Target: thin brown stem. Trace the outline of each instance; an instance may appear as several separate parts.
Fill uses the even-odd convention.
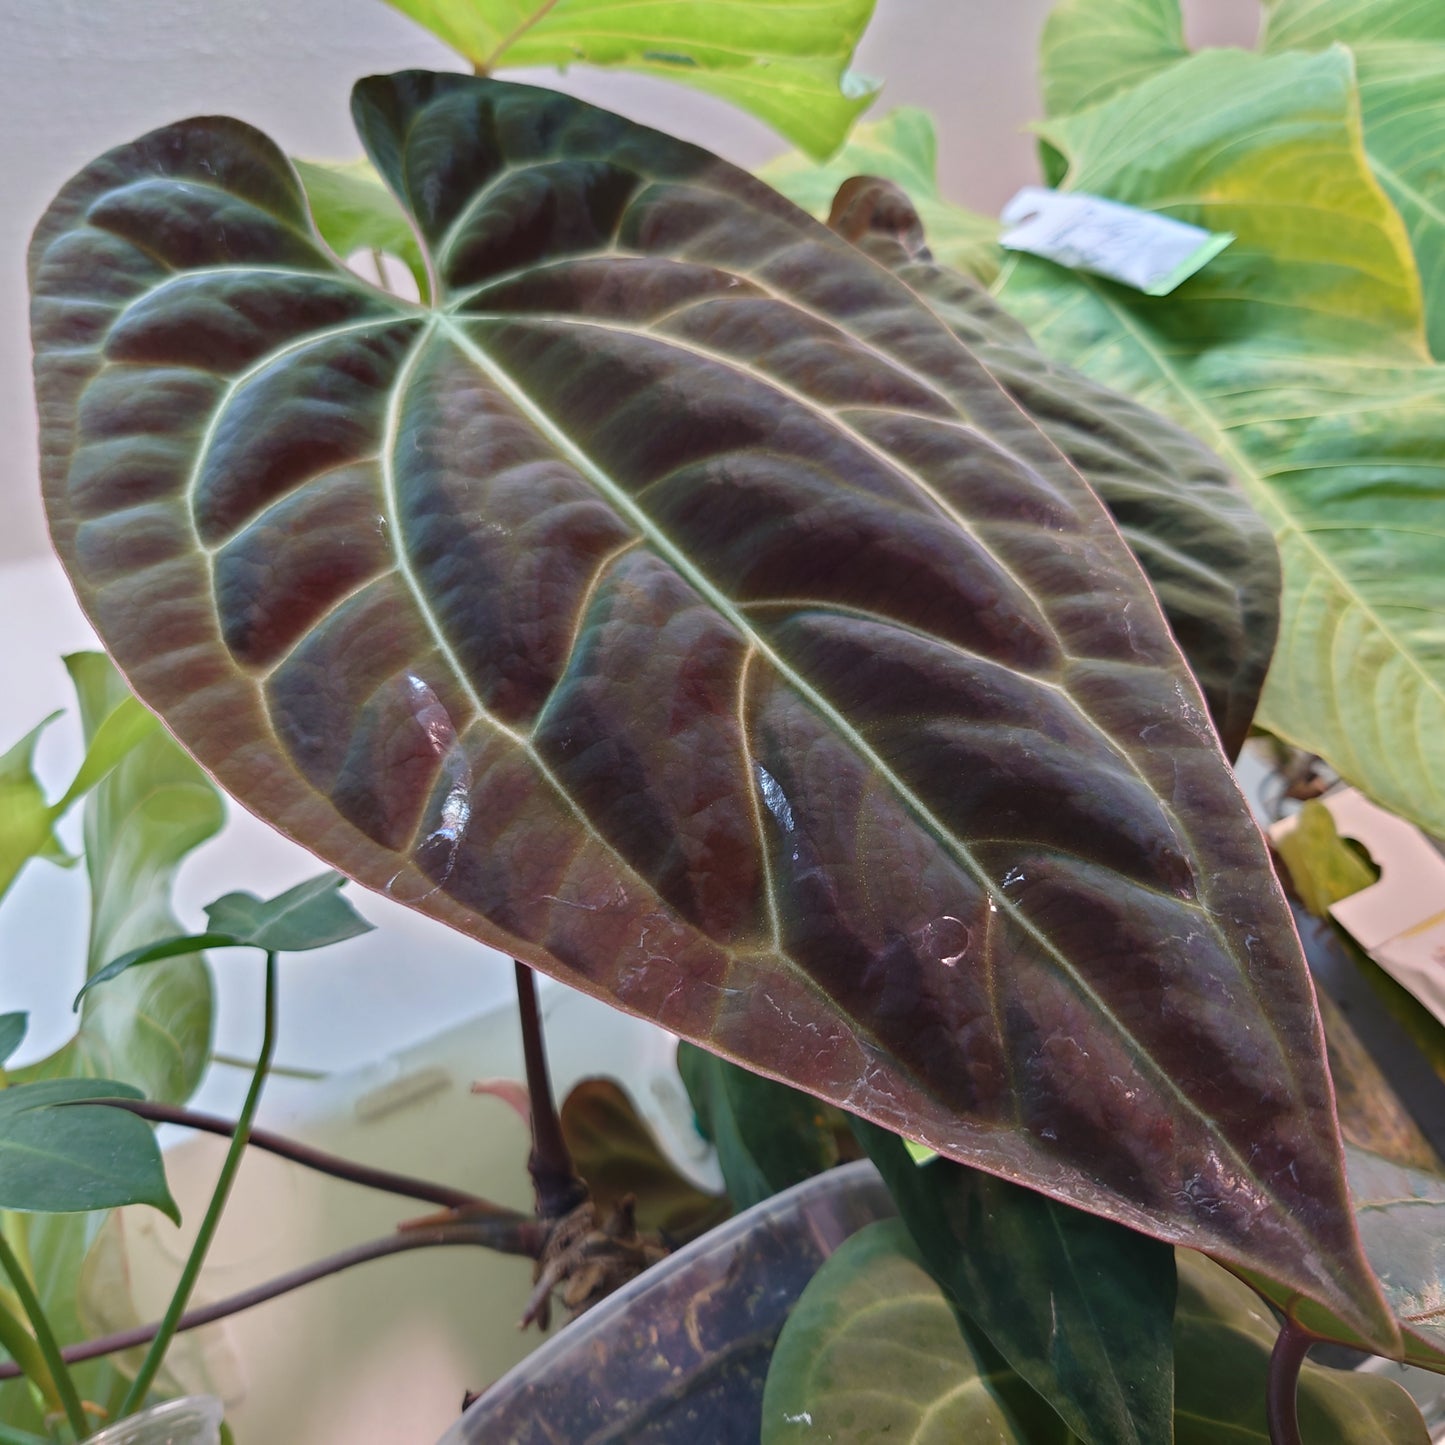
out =
[[[483,1218],[412,1229],[358,1245],[221,1300],[189,1311],[178,1320],[177,1332],[191,1330],[245,1310],[333,1274],[370,1261],[414,1249],[454,1245],[476,1245],[507,1253],[536,1258],[543,1244],[546,1228],[521,1215],[506,1219]],[[68,1365],[148,1344],[160,1329],[156,1322],[66,1347],[60,1354]],[[14,1379],[21,1374],[19,1367],[8,1361],[0,1364],[0,1380]]]
[[[1270,1359],[1267,1388],[1267,1418],[1271,1445],[1303,1445],[1297,1415],[1297,1385],[1303,1362],[1317,1337],[1287,1318],[1281,1327]]]
[[[366,1187],[476,1215],[512,1216],[513,1212],[469,1192],[365,1165],[324,1152],[265,1130],[252,1129],[247,1144],[303,1165],[318,1172]],[[108,1099],[92,1101],[126,1110],[153,1122],[174,1124],[227,1137],[234,1135],[236,1126],[231,1120],[182,1107],[144,1100]]]
[[[531,969],[514,959],[526,1078],[529,1096],[533,1143],[528,1165],[535,1192],[537,1215],[544,1221],[553,1221],[569,1214],[588,1198],[587,1186],[579,1179],[563,1133],[550,1082],[535,982]]]

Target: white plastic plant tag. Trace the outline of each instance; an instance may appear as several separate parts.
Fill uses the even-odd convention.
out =
[[[1000,238],[1004,248],[1031,253],[1075,269],[1104,276],[1152,296],[1167,295],[1235,240],[1233,234],[1212,232],[1158,214],[1083,193],[1061,192],[1039,187],[1025,187],[1005,206],[1001,220],[1013,227]]]

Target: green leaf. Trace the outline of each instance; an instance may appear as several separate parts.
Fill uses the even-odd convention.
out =
[[[0,898],[7,892],[24,863],[37,856],[62,866],[72,866],[76,860],[68,854],[53,831],[55,820],[42,788],[33,771],[33,758],[35,747],[42,733],[61,714],[53,713],[0,757]]]
[[[316,226],[324,240],[343,260],[359,250],[387,253],[398,257],[410,270],[422,295],[426,294],[428,282],[419,243],[406,214],[366,158],[350,162],[321,162],[296,159],[292,162],[303,184]]]
[[[1240,240],[1171,297],[1153,301],[1027,257],[1011,269],[999,297],[1049,353],[1175,417],[1225,459],[1275,533],[1285,570],[1280,639],[1264,691],[1258,722],[1328,762],[1382,804],[1436,832],[1445,831],[1445,635],[1435,621],[1445,610],[1445,371],[1429,363],[1421,338],[1418,284],[1403,227],[1370,175],[1362,152],[1349,55],[1335,50],[1316,56],[1207,52],[1087,112],[1047,123],[1046,136],[1070,161],[1069,185],[1237,234]]]
[[[113,1080],[55,1079],[0,1088],[0,1208],[20,1211],[66,1213],[106,1209],[134,1203],[151,1204],[179,1223],[179,1212],[169,1192],[154,1132],[145,1121],[123,1109],[89,1106],[75,1101],[140,1097],[139,1091]]]
[[[817,159],[825,158],[843,142],[855,118],[874,100],[879,86],[846,68],[873,12],[873,0],[645,0],[392,0],[388,2],[428,28],[485,74],[504,67],[592,65],[614,67],[677,81],[715,95],[755,115]]]
[[[74,1007],[78,1009],[87,993],[97,986],[107,982],[135,966],[198,953],[206,949],[246,946],[245,942],[229,933],[212,932],[198,935],[183,935],[140,946],[123,954],[90,976],[77,995]]]
[[[840,191],[832,225],[876,260],[894,270],[989,370],[1099,495],[1151,582],[1174,636],[1200,685],[1227,755],[1236,757],[1249,731],[1277,635],[1280,579],[1278,557],[1270,531],[1215,456],[1180,426],[1072,369],[1047,359],[1022,328],[977,283],[926,260],[922,223],[906,197],[888,184],[856,179]]]
[[[1291,882],[1303,905],[1317,917],[1328,918],[1331,905],[1375,883],[1380,874],[1361,853],[1339,835],[1329,809],[1318,800],[1308,800],[1301,808],[1293,828],[1275,837],[1275,847],[1289,871]]]
[[[919,1167],[896,1136],[858,1120],[857,1134],[889,1186],[903,1220],[935,1279],[1008,1364],[1044,1398],[1078,1437],[1094,1445],[1168,1444],[1172,1437],[1174,1357],[1170,1333],[1175,1303],[1174,1251],[1164,1244],[979,1171],[941,1159]]]
[[[1128,89],[1187,56],[1179,0],[1058,0],[1045,22],[1040,43],[1040,82],[1047,115],[1056,116],[1083,110]]]
[[[1391,1304],[1403,1324],[1407,1361],[1445,1374],[1445,1177],[1397,1164],[1349,1145],[1345,1146],[1351,1188],[1366,1249]]]
[[[678,1049],[678,1068],[693,1105],[700,1132],[714,1144],[729,1196],[738,1210],[745,1209],[778,1192],[856,1155],[842,1112],[803,1093],[683,1041]]]
[[[838,188],[851,177],[865,174],[893,181],[908,193],[927,233],[931,253],[942,264],[973,275],[986,284],[996,278],[1003,255],[997,243],[1001,228],[997,218],[972,213],[946,200],[939,191],[937,176],[937,142],[930,113],[913,107],[900,107],[876,122],[858,126],[842,150],[827,164],[818,164],[802,154],[789,153],[760,168],[759,177],[819,219],[828,219]]]
[[[85,864],[92,889],[87,978],[129,950],[183,933],[168,901],[176,870],[187,855],[219,829],[224,816],[219,794],[199,768],[153,720],[150,729],[88,796],[84,817]],[[75,1074],[119,1078],[140,1088],[147,1097],[170,1102],[184,1101],[198,1082],[209,1055],[212,1007],[210,978],[204,960],[195,952],[137,971],[84,998],[78,1035],[50,1057],[17,1073],[25,1079]],[[78,696],[88,746],[130,694],[107,658],[91,652],[66,659]]]
[[[873,1445],[883,1440],[900,1445],[953,1445],[957,1442],[987,1441],[991,1445],[1063,1445],[1073,1439],[1057,1420],[1042,1433],[1025,1427],[1008,1398],[1019,1390],[1012,1372],[969,1344],[944,1293],[930,1276],[905,1228],[895,1220],[866,1225],[825,1262],[791,1313],[775,1348],[763,1396],[761,1445],[830,1441],[834,1445]]]
[[[1179,1297],[1175,1312],[1174,1343],[1177,1366],[1174,1445],[1270,1445],[1265,1406],[1269,1357],[1277,1334],[1275,1321],[1251,1290],[1201,1256],[1182,1249],[1178,1254]],[[1328,1368],[1306,1360],[1299,1379],[1297,1400],[1301,1437],[1313,1445],[1427,1445],[1430,1436],[1412,1399],[1398,1384],[1374,1375]]]
[[[1405,221],[1420,269],[1426,302],[1429,338],[1434,355],[1445,360],[1445,169],[1439,161],[1445,142],[1445,7],[1413,0],[1266,0],[1267,25],[1262,45],[1265,50],[1317,49],[1338,41],[1348,44],[1355,57],[1366,152],[1373,172]]]
[[[1317,1298],[1389,1350],[1396,1332],[1360,1253],[1345,1189],[1310,983],[1263,845],[1151,590],[1101,503],[979,360],[905,285],[754,179],[701,151],[556,93],[472,77],[413,73],[361,82],[353,106],[372,161],[415,218],[437,286],[420,305],[366,287],[321,248],[289,162],[255,130],[224,118],[186,122],[116,150],[69,183],[37,230],[31,258],[45,481],[52,532],[85,607],[144,699],[248,805],[347,873],[683,1036],[979,1167],[1269,1275],[1280,1298]]]
[[[0,1014],[0,1068],[6,1063],[23,1041],[28,1028],[28,1014],[22,1010]]]
[[[706,1193],[693,1185],[674,1168],[624,1090],[611,1079],[595,1078],[580,1080],[559,1109],[562,1132],[574,1163],[603,1219],[627,1196],[634,1198],[637,1227],[642,1233],[661,1232],[677,1243],[691,1240],[729,1217],[733,1208],[728,1198]]]
[[[906,1445],[939,1445],[987,1440],[998,1445],[1070,1445],[1077,1440],[1058,1420],[1031,1415],[1027,1389],[956,1317],[900,1224],[892,1221],[865,1227],[824,1264],[797,1304],[776,1347],[764,1394],[762,1445],[828,1440],[834,1445],[873,1445],[881,1439]],[[1179,1251],[1179,1299],[1171,1330],[1178,1382],[1172,1437],[1176,1445],[1270,1445],[1264,1405],[1268,1362],[1276,1331],[1273,1319],[1249,1289],[1196,1253]],[[1305,1363],[1299,1380],[1298,1405],[1302,1437],[1313,1445],[1427,1445],[1430,1436],[1411,1397],[1392,1380]]]
[[[299,952],[325,947],[370,932],[373,928],[339,892],[348,880],[337,872],[328,872],[312,878],[266,901],[245,892],[229,893],[205,908],[212,933],[228,936],[236,945],[248,945],[271,952]]]

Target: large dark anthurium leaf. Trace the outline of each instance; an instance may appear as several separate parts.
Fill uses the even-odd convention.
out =
[[[37,230],[31,258],[44,469],[53,534],[85,605],[141,694],[240,798],[345,871],[629,1010],[986,1169],[1167,1238],[1191,1243],[1337,1310],[1386,1349],[1398,1339],[1357,1245],[1308,980],[1265,854],[1153,596],[1104,509],[970,351],[899,281],[755,180],[699,151],[563,96],[473,77],[410,74],[361,82],[353,106],[372,161],[415,218],[434,284],[424,307],[372,290],[320,247],[290,165],[264,136],[230,119],[191,120],[109,153],[66,186]]]
[[[978,357],[1100,496],[1152,584],[1172,631],[1204,694],[1227,755],[1236,757],[1249,731],[1277,636],[1281,579],[1273,535],[1219,460],[1191,434],[1171,421],[1037,350],[1023,326],[1005,312],[976,280],[932,261],[921,220],[908,195],[890,180],[860,175],[843,184],[836,196],[829,223],[876,260],[894,270]]]

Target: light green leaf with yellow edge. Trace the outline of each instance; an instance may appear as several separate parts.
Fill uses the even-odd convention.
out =
[[[1338,41],[1347,44],[1355,55],[1366,147],[1372,169],[1407,224],[1424,285],[1430,341],[1435,357],[1445,359],[1445,160],[1445,5],[1422,0],[1266,0],[1265,50],[1319,49]]]
[[[1362,145],[1350,55],[1339,46],[1321,54],[1262,57],[1235,51],[1206,51],[1089,110],[1045,123],[1043,137],[1069,163],[1068,185],[1238,235],[1237,243],[1168,298],[1151,299],[1027,256],[1007,265],[998,294],[1047,352],[1181,421],[1235,470],[1277,538],[1284,569],[1283,620],[1258,719],[1269,730],[1320,756],[1384,806],[1438,833],[1445,830],[1445,474],[1445,371],[1431,363],[1424,342],[1419,284],[1403,225],[1369,171]]]
[[[848,70],[854,50],[873,12],[873,0],[602,0],[388,0],[391,4],[429,29],[485,74],[508,68],[580,64],[619,68],[676,81],[715,95],[750,112],[817,159],[827,157],[842,143],[855,119],[875,98],[878,86]]]
[[[996,278],[1003,255],[997,243],[1001,224],[994,218],[973,213],[946,200],[940,193],[937,176],[937,141],[931,116],[924,110],[902,106],[877,121],[859,126],[841,151],[828,164],[816,164],[798,152],[785,155],[760,168],[759,177],[817,218],[827,220],[838,187],[855,175],[874,175],[897,183],[908,193],[923,223],[932,255],[942,264],[973,275],[986,284]]]

